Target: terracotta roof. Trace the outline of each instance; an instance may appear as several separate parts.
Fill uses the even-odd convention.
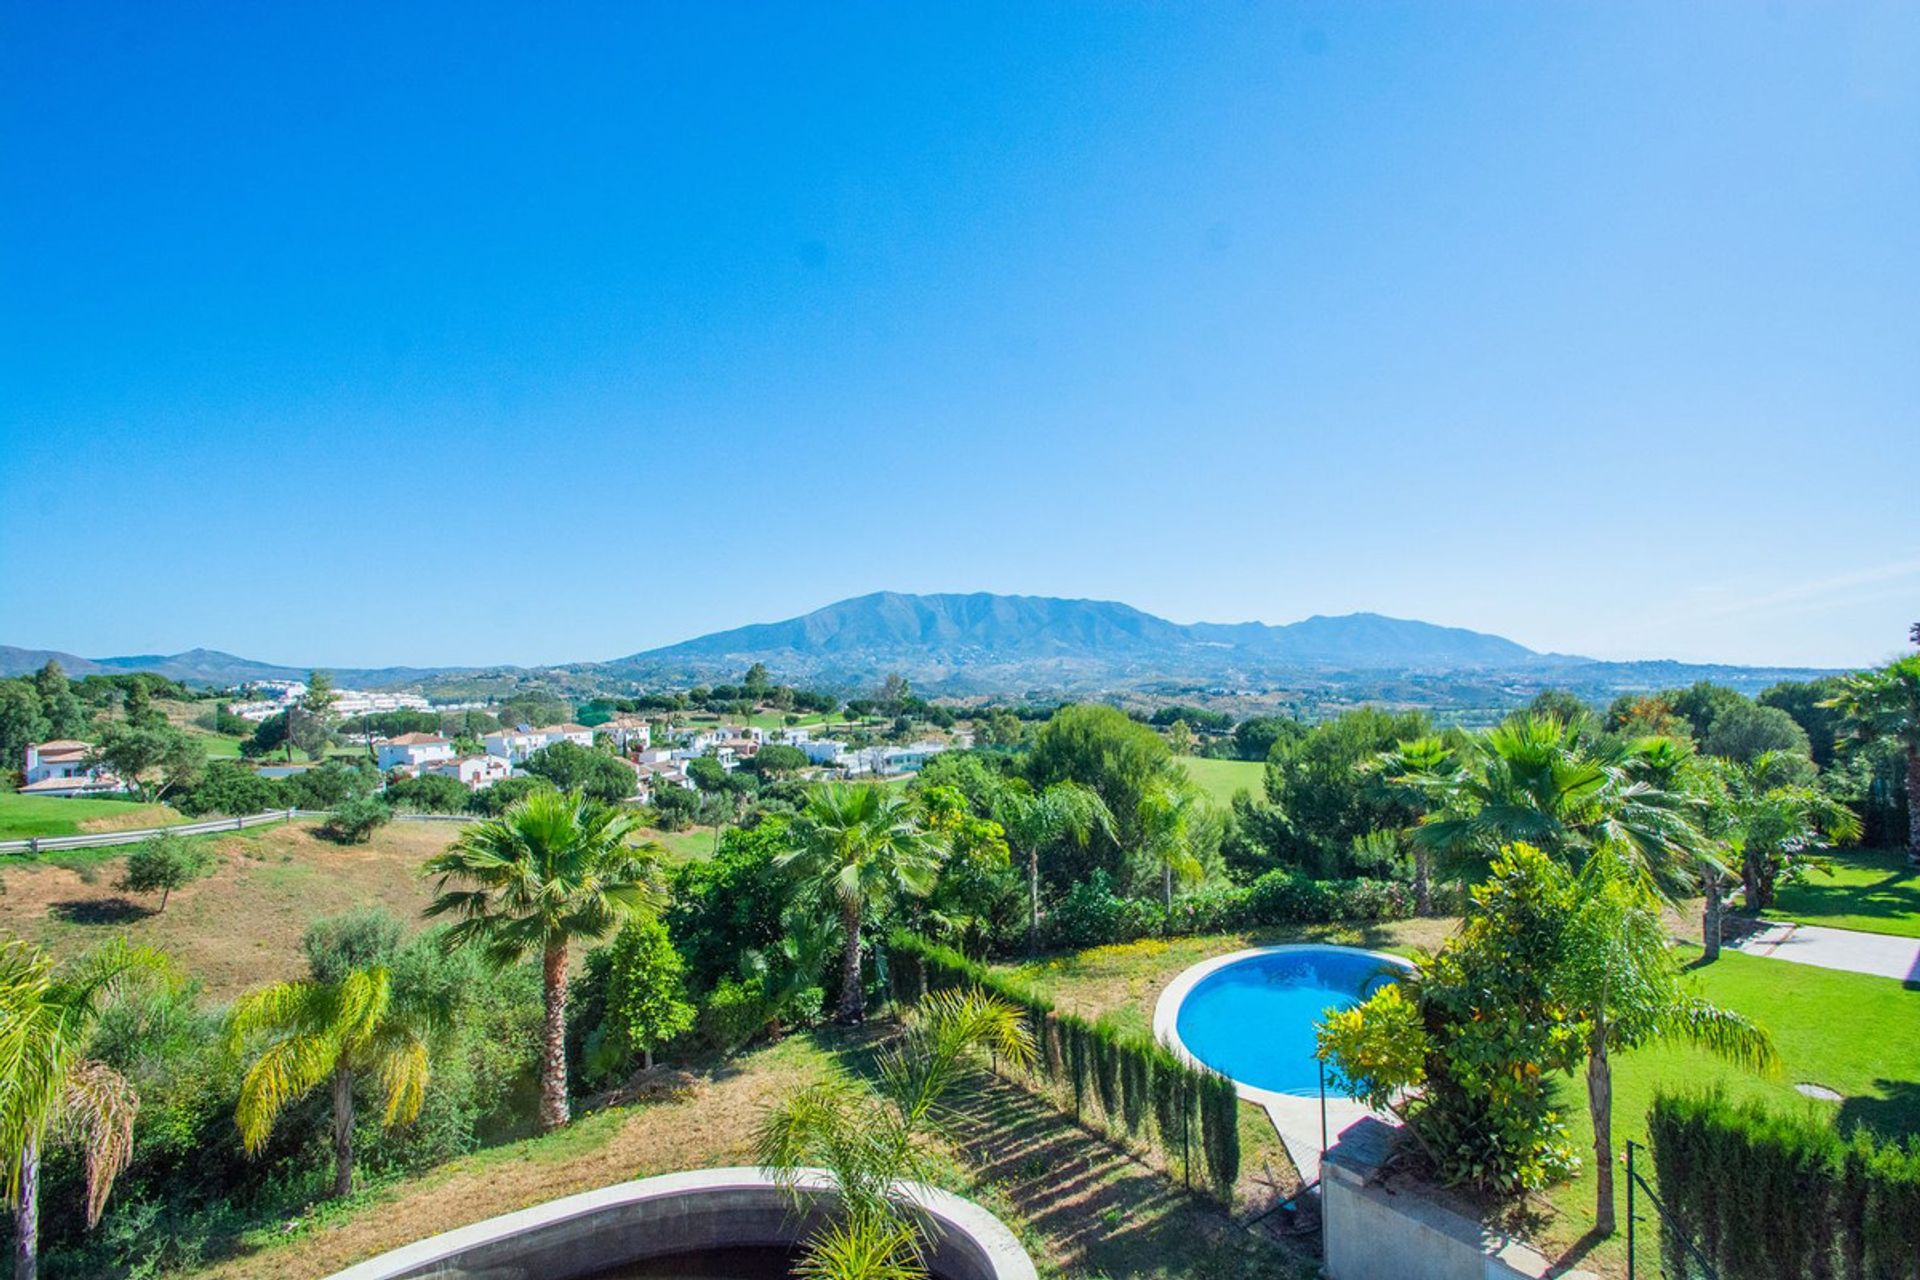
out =
[[[387,745],[419,745],[448,744],[450,740],[439,735],[416,732],[411,732],[387,739]]]
[[[570,722],[546,727],[535,731],[546,733],[588,733],[592,731],[586,726]]]
[[[20,793],[29,794],[99,789],[110,790],[118,788],[122,785],[117,777],[104,774],[94,778],[82,776],[43,779],[20,788]]]
[[[92,745],[83,741],[62,739],[64,740],[53,740],[35,745],[35,750],[42,760],[65,758],[84,755],[91,751]]]

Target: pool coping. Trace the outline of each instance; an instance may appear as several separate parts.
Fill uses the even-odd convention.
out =
[[[1417,968],[1408,958],[1391,953],[1333,943],[1288,943],[1243,949],[1196,963],[1177,975],[1160,994],[1155,1006],[1152,1024],[1153,1035],[1182,1061],[1191,1066],[1218,1074],[1232,1081],[1240,1098],[1266,1108],[1318,1101],[1318,1093],[1298,1094],[1260,1088],[1224,1074],[1198,1058],[1182,1041],[1177,1030],[1177,1016],[1181,1004],[1197,984],[1223,968],[1255,957],[1301,951],[1335,949],[1365,955],[1410,973]]]

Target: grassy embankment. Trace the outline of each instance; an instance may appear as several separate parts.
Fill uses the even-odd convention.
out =
[[[1909,862],[1904,851],[1847,849],[1829,854],[1830,873],[1812,869],[1802,882],[1780,886],[1768,916],[1837,928],[1920,937],[1920,870]]]

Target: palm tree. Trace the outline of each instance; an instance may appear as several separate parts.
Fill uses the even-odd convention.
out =
[[[63,972],[46,953],[20,940],[0,946],[0,1154],[6,1161],[7,1193],[15,1215],[15,1280],[32,1280],[37,1275],[38,1201],[41,1154],[50,1134],[66,1136],[82,1149],[87,1202],[84,1218],[89,1229],[98,1223],[115,1179],[131,1158],[133,1123],[140,1102],[130,1082],[104,1063],[86,1056],[95,1026],[112,999],[138,980],[171,980],[171,965],[160,952],[118,941],[100,947]]]
[[[1905,754],[1908,815],[1908,858],[1920,864],[1920,654],[1897,660],[1882,669],[1842,677],[1840,693],[1827,704],[1839,710],[1851,740],[1861,743],[1891,738]]]
[[[994,814],[1005,830],[1010,848],[1026,861],[1029,903],[1029,952],[1038,952],[1040,931],[1040,850],[1061,840],[1071,840],[1083,846],[1097,830],[1111,837],[1114,829],[1113,816],[1097,792],[1081,784],[1065,780],[1036,791],[1023,784],[1006,787],[996,799]]]
[[[1180,783],[1165,783],[1154,787],[1143,797],[1137,811],[1137,823],[1141,853],[1160,874],[1163,900],[1163,927],[1171,922],[1175,879],[1186,885],[1197,882],[1203,874],[1203,868],[1192,852],[1191,827],[1199,804],[1199,795],[1191,786]]]
[[[1510,843],[1526,843],[1575,864],[1604,843],[1629,850],[1668,891],[1690,884],[1693,853],[1704,840],[1695,821],[1698,799],[1685,790],[1669,790],[1660,783],[1669,749],[1657,738],[1618,747],[1596,747],[1583,742],[1578,730],[1550,716],[1521,715],[1474,739],[1462,754],[1413,742],[1382,758],[1389,782],[1424,795],[1429,809],[1410,833],[1415,845],[1443,855],[1489,855]],[[1402,757],[1403,772],[1391,772],[1395,754]]]
[[[446,1020],[444,1011],[394,991],[390,971],[382,964],[351,970],[336,981],[302,980],[279,983],[241,997],[228,1017],[229,1049],[237,1055],[260,1043],[260,1051],[243,1078],[235,1119],[248,1154],[259,1154],[286,1105],[325,1083],[330,1084],[335,1165],[334,1198],[351,1194],[353,1170],[354,1085],[358,1077],[373,1076],[385,1092],[384,1126],[411,1122],[418,1114],[430,1074],[428,1040]]]
[[[1631,852],[1613,844],[1598,849],[1583,867],[1554,987],[1586,1026],[1586,1072],[1597,1181],[1595,1229],[1603,1236],[1613,1233],[1615,1221],[1611,1117],[1612,1099],[1610,1055],[1655,1040],[1684,1040],[1751,1069],[1776,1070],[1778,1059],[1767,1032],[1742,1016],[1710,1004],[1684,987],[1661,920],[1660,901],[1648,874]]]
[[[661,850],[657,844],[629,842],[637,822],[632,814],[590,801],[578,791],[536,791],[493,820],[471,827],[450,848],[426,861],[426,872],[437,877],[437,897],[424,914],[458,918],[444,937],[449,947],[477,944],[494,965],[512,965],[537,954],[542,964],[545,1009],[538,1126],[545,1132],[566,1124],[570,1115],[566,1075],[565,1022],[568,981],[568,947],[573,942],[605,939],[630,917],[657,909],[664,903],[657,876]]]
[[[1862,828],[1855,811],[1825,794],[1818,787],[1799,782],[1806,764],[1803,758],[1769,750],[1745,765],[1729,761],[1715,761],[1719,794],[1712,810],[1717,833],[1734,856],[1748,911],[1758,912],[1770,906],[1780,874],[1791,871],[1802,856],[1829,843],[1858,839]]]
[[[813,1193],[803,1180],[808,1169],[824,1168],[838,1200],[838,1213],[808,1240],[796,1273],[819,1280],[912,1280],[927,1275],[924,1260],[927,1231],[908,1184],[928,1182],[936,1175],[924,1135],[935,1125],[939,1106],[966,1069],[984,1053],[1018,1066],[1030,1065],[1036,1049],[1022,1011],[981,991],[953,989],[925,997],[900,1041],[880,1056],[877,1092],[842,1080],[802,1089],[771,1110],[763,1121],[756,1139],[757,1161],[790,1190],[800,1210],[812,1207]]]
[[[919,823],[913,800],[883,784],[827,784],[816,789],[790,833],[794,843],[777,861],[797,868],[806,887],[835,902],[841,918],[842,978],[837,1014],[840,1022],[858,1022],[864,1017],[864,993],[861,980],[862,924],[866,911],[883,907],[902,894],[924,896],[933,889],[941,865],[937,840]]]

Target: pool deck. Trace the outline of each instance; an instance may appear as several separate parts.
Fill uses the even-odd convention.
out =
[[[1348,1128],[1370,1117],[1397,1124],[1395,1117],[1378,1113],[1351,1099],[1329,1095],[1325,1099],[1325,1144],[1322,1140],[1322,1100],[1318,1094],[1302,1095],[1277,1092],[1234,1080],[1237,1093],[1244,1100],[1260,1106],[1269,1119],[1306,1187],[1318,1185],[1322,1152],[1337,1143]],[[1360,948],[1334,948],[1327,944],[1284,944],[1242,950],[1202,961],[1182,972],[1161,992],[1153,1016],[1153,1035],[1184,1061],[1204,1069],[1207,1065],[1190,1052],[1178,1034],[1177,1023],[1179,1007],[1197,984],[1215,972],[1249,958],[1296,951],[1335,949],[1360,952],[1404,970],[1411,967],[1404,957]]]

